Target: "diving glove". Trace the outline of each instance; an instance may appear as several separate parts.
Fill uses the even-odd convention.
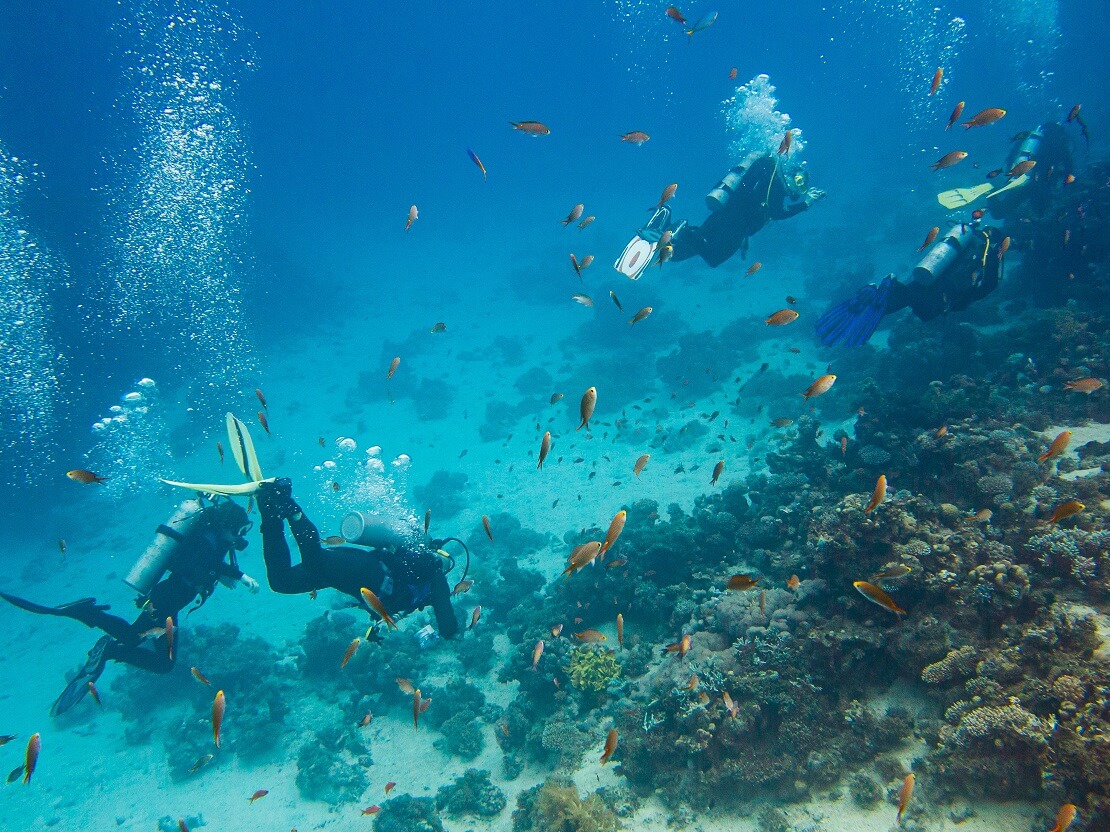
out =
[[[289,478],[278,478],[270,482],[261,482],[255,495],[263,519],[273,518],[288,519],[300,514],[302,510],[291,497],[292,483]]]

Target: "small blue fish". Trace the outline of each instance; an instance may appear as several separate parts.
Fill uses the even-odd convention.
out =
[[[468,148],[467,153],[470,158],[481,171],[483,176],[483,182],[487,181],[487,171],[482,162],[479,158],[472,150]]]
[[[689,37],[698,32],[705,30],[715,22],[718,16],[718,12],[714,11],[699,18],[692,28],[685,31]]]

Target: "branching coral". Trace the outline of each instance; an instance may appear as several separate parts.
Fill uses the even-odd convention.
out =
[[[621,667],[614,655],[613,651],[593,645],[585,645],[575,649],[571,656],[568,672],[571,683],[578,691],[599,692],[605,689],[621,676]]]

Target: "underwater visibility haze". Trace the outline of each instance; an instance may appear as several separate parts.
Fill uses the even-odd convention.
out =
[[[158,0],[41,5],[0,0],[0,659],[0,829],[115,829],[127,832],[374,829],[378,832],[734,832],[1091,832],[1110,829],[1110,107],[1106,4],[1063,0],[879,0],[675,6],[662,2],[323,4]]]

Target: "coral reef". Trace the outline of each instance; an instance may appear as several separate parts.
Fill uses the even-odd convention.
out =
[[[366,787],[366,770],[373,763],[369,751],[358,737],[338,729],[330,728],[319,732],[311,739],[302,745],[297,755],[297,769],[296,784],[302,797],[335,804],[357,800]]]
[[[428,797],[417,798],[404,794],[382,803],[382,810],[374,820],[373,832],[444,832],[444,827],[438,816],[435,799]]]
[[[506,807],[506,799],[503,791],[490,782],[489,772],[471,768],[455,779],[453,783],[442,786],[437,792],[436,807],[453,817],[468,815],[482,817],[496,817]]]
[[[513,832],[615,832],[623,827],[615,812],[608,806],[600,795],[595,793],[582,799],[573,784],[556,780],[549,780],[522,793],[518,799],[517,808],[513,813]]]
[[[613,651],[594,645],[584,645],[577,648],[572,652],[568,669],[568,674],[571,683],[576,690],[587,692],[597,692],[605,689],[620,677],[621,667],[615,658]]]

